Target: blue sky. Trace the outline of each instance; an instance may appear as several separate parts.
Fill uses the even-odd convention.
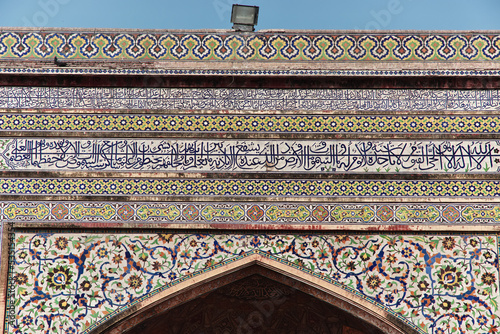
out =
[[[230,14],[232,3],[255,5],[260,7],[259,23],[255,29],[381,29],[385,30],[404,29],[431,30],[500,30],[500,0],[310,0],[233,0],[42,0],[0,0],[0,26],[11,27],[29,26],[42,27],[118,28],[139,29],[231,29]]]

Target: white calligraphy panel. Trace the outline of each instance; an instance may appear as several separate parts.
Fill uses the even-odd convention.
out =
[[[464,173],[497,173],[500,167],[500,141],[480,140],[423,141],[383,140],[238,140],[174,139],[149,140],[136,139],[6,139],[1,142],[0,165],[7,170],[46,170],[127,171],[204,172],[293,172],[354,173],[445,173],[449,172]]]

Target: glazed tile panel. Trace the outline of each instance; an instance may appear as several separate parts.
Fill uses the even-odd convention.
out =
[[[389,89],[248,89],[188,88],[98,88],[66,87],[0,87],[0,108],[8,108],[31,109],[36,108],[49,109],[66,108],[98,109],[199,110],[253,110],[272,111],[279,110],[302,111],[325,111],[330,110],[365,111],[500,111],[500,90],[461,90],[403,89],[399,90]]]
[[[85,223],[89,224],[100,223],[154,223],[211,224],[236,224],[241,226],[248,224],[358,224],[498,224],[500,220],[500,205],[492,204],[457,203],[449,204],[381,203],[335,204],[322,203],[318,204],[305,203],[253,203],[243,202],[229,203],[207,202],[114,202],[48,201],[39,202],[3,201],[0,206],[3,221],[27,223]]]
[[[224,132],[235,133],[326,133],[407,133],[430,134],[437,133],[456,134],[479,133],[499,133],[500,117],[495,115],[475,116],[417,116],[413,115],[403,116],[391,116],[375,115],[371,116],[323,115],[220,115],[213,114],[199,115],[186,114],[182,115],[134,114],[82,114],[80,110],[72,110],[71,114],[49,113],[44,114],[16,113],[2,114],[0,118],[0,131],[29,131],[33,130],[51,133],[55,131],[66,131],[72,133],[79,131],[94,133],[110,131],[145,132],[216,133]]]
[[[162,33],[92,32],[74,32],[54,31],[40,32],[2,31],[0,35],[0,59],[44,59],[58,57],[67,59],[122,60],[153,60],[232,61],[236,60],[271,61],[454,61],[500,60],[500,36],[496,34],[477,34],[473,33],[455,34],[410,34],[406,33],[368,34],[351,33],[343,34],[285,34],[259,33],[245,34],[223,33]]]
[[[125,195],[148,196],[210,196],[227,196],[247,198],[262,196],[276,199],[284,196],[290,198],[316,197],[320,198],[349,197],[411,198],[430,197],[435,198],[439,197],[456,198],[462,197],[493,198],[500,196],[500,181],[464,180],[452,180],[448,181],[434,180],[415,181],[397,180],[327,180],[305,179],[166,179],[100,178],[5,178],[0,180],[0,195],[80,195],[87,196],[102,195],[106,196]]]
[[[95,234],[82,232],[68,233],[38,233],[17,231],[12,234],[11,263],[8,289],[7,332],[24,334],[46,332],[86,333],[113,316],[133,306],[138,302],[193,277],[249,255],[257,253],[303,271],[360,296],[388,311],[422,333],[495,333],[499,326],[499,292],[498,241],[495,235],[361,235],[255,234],[216,234],[130,233]]]
[[[231,172],[360,173],[364,172],[379,173],[448,173],[498,173],[500,169],[500,141],[476,140],[433,140],[406,141],[386,140],[349,140],[264,140],[252,139],[248,140],[168,139],[159,140],[113,139],[55,139],[36,138],[32,139],[0,139],[0,169],[32,171],[47,170],[69,171],[76,170],[99,171],[151,171],[174,172]]]

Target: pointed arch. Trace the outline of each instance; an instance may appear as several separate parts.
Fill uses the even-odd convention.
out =
[[[366,299],[319,278],[292,267],[282,262],[274,260],[259,253],[255,253],[234,261],[230,262],[197,276],[187,279],[136,304],[111,317],[89,333],[96,334],[112,334],[121,333],[126,329],[136,326],[151,317],[194,299],[200,295],[236,281],[257,271],[262,274],[280,276],[284,278],[281,283],[292,286],[321,300],[325,301],[346,312],[376,327],[384,333],[393,334],[415,334],[419,332],[403,319],[399,319],[379,306]]]

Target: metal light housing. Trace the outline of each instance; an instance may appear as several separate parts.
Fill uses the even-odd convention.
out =
[[[259,6],[251,6],[245,5],[233,4],[232,8],[231,21],[233,24],[233,28],[237,31],[255,31],[254,26],[258,23],[258,18]]]

